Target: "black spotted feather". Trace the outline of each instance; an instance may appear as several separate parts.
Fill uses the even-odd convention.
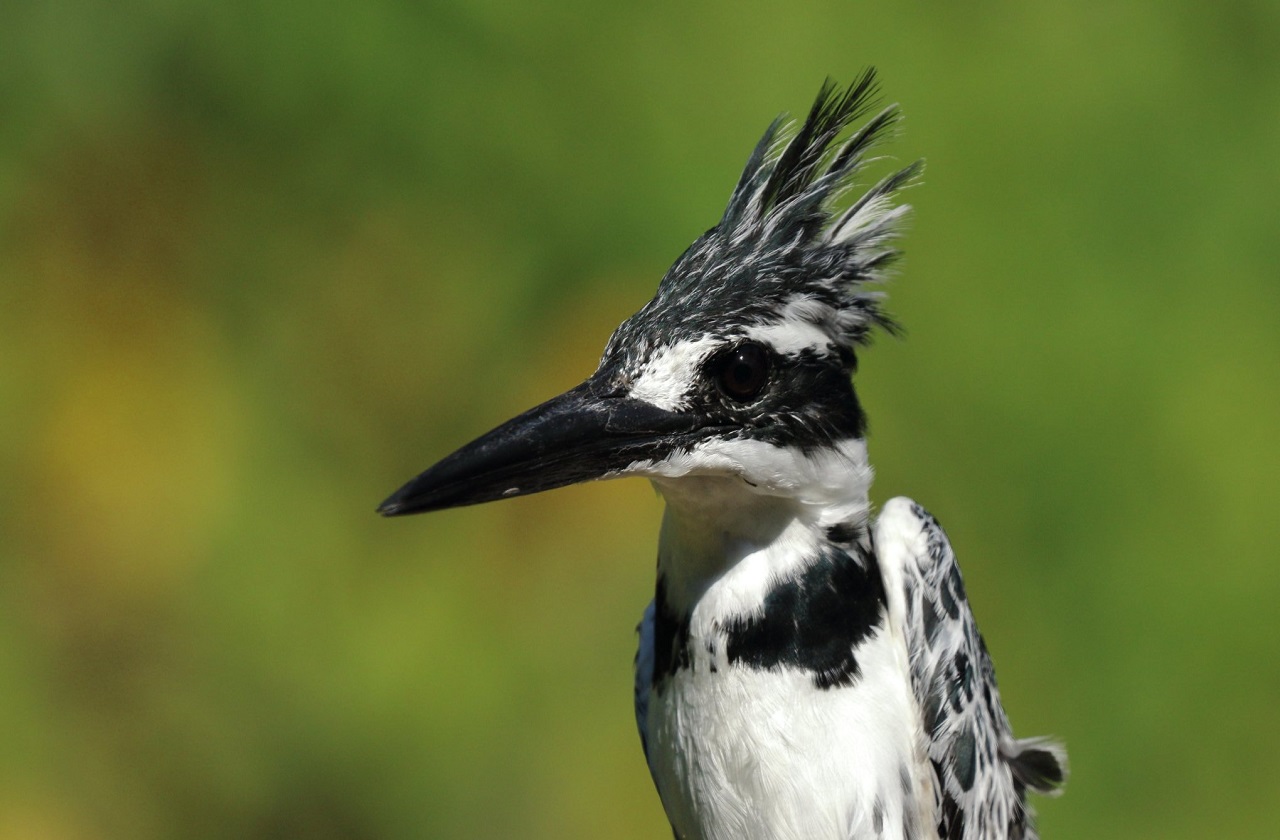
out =
[[[957,561],[942,526],[927,511],[909,500],[896,499],[887,504],[876,526],[876,547],[891,586],[896,582],[903,600],[891,596],[891,614],[900,625],[907,644],[913,690],[921,708],[929,756],[934,772],[938,838],[945,840],[1035,840],[1038,836],[1026,798],[1027,791],[1054,795],[1066,779],[1066,753],[1060,746],[1044,738],[1015,739],[1001,701],[992,661],[968,603]]]

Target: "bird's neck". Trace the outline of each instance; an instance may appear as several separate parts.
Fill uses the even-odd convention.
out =
[[[850,439],[835,446],[805,453],[798,448],[767,447],[755,454],[779,461],[775,474],[787,477],[774,486],[753,485],[733,475],[687,475],[674,480],[658,479],[653,482],[666,501],[659,550],[658,575],[668,609],[705,625],[758,612],[770,591],[781,581],[794,580],[821,558],[824,546],[868,546],[869,488],[872,476],[863,439]]]

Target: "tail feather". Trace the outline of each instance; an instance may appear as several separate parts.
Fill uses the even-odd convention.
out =
[[[1058,795],[1068,776],[1067,754],[1062,746],[1046,738],[1037,737],[1017,740],[1003,746],[1001,752],[1016,779],[1031,790],[1044,795]]]

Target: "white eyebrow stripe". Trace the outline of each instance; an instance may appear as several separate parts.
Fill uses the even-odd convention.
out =
[[[791,356],[798,355],[805,350],[812,350],[820,354],[830,354],[834,349],[834,345],[828,333],[816,324],[806,321],[790,319],[784,321],[752,326],[744,330],[744,335],[749,339],[763,344],[782,355]]]
[[[687,407],[686,396],[695,383],[702,365],[708,357],[726,343],[723,338],[706,336],[692,340],[684,340],[656,352],[636,378],[630,390],[630,396],[647,402],[659,408],[670,411]]]

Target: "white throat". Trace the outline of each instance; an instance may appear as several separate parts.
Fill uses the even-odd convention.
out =
[[[670,607],[688,613],[713,589],[716,597],[707,621],[731,613],[752,613],[775,582],[796,575],[814,555],[829,528],[837,525],[866,526],[869,510],[868,493],[873,474],[862,439],[853,439],[807,454],[799,449],[750,440],[716,441],[689,454],[687,464],[677,460],[651,472],[651,480],[666,501],[659,548],[659,575],[665,578]]]

